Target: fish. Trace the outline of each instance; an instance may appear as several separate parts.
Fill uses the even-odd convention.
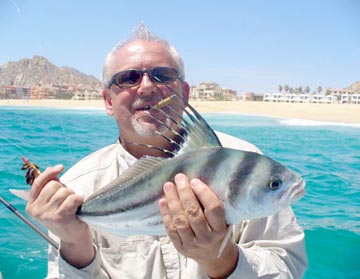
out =
[[[225,210],[225,216],[227,224],[239,224],[241,221],[264,217],[274,214],[289,206],[304,194],[305,183],[300,176],[275,160],[257,153],[237,150],[221,147],[205,147],[167,159],[152,157],[142,157],[121,176],[86,199],[84,203],[77,212],[78,217],[99,230],[123,236],[136,235],[165,235],[165,231],[157,202],[163,195],[162,185],[167,181],[173,181],[176,174],[182,172],[190,178],[199,178],[211,188],[222,202]]]
[[[183,173],[190,178],[199,178],[211,188],[222,202],[224,207],[226,221],[229,226],[238,224],[242,221],[269,216],[275,214],[300,199],[305,193],[305,182],[300,175],[273,159],[262,154],[223,147],[214,131],[201,115],[175,91],[168,87],[173,95],[148,107],[147,110],[156,110],[172,123],[171,125],[155,116],[148,115],[167,129],[167,133],[157,132],[172,144],[174,150],[167,150],[161,147],[142,144],[138,144],[163,151],[168,157],[157,157],[145,156],[140,159],[120,176],[87,198],[77,211],[77,216],[95,230],[110,233],[124,237],[132,235],[165,235],[166,231],[163,223],[158,204],[158,200],[163,196],[163,186],[166,181],[173,181],[176,173]],[[219,252],[219,256],[230,234],[230,228]],[[20,197],[19,191],[11,191]],[[179,114],[178,111],[183,111],[184,115]],[[174,109],[170,104],[179,108]],[[27,175],[27,180],[32,180]]]

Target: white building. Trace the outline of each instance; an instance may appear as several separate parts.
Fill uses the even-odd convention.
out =
[[[193,100],[201,100],[199,101],[206,100],[211,101],[220,100],[224,100],[228,101],[232,100],[236,100],[238,99],[237,94],[235,90],[221,88],[217,83],[207,83],[203,82],[196,86],[191,86],[190,91],[190,99]]]

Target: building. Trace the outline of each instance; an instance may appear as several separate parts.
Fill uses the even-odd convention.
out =
[[[101,90],[99,90],[91,88],[78,88],[74,93],[73,100],[95,100],[102,99],[102,95]]]
[[[229,101],[234,101],[239,99],[237,95],[237,92],[235,90],[227,89],[223,89],[224,100]]]
[[[326,91],[326,95],[332,95],[339,96],[343,94],[347,94],[349,95],[357,93],[354,90],[341,88],[335,89],[337,88],[327,88]]]
[[[256,94],[252,92],[247,92],[242,95],[242,100],[245,101],[263,101],[263,97],[265,97],[261,94]]]
[[[30,99],[55,99],[56,97],[56,89],[51,86],[46,85],[46,86],[39,85],[31,88],[31,92]]]
[[[31,88],[27,87],[21,87],[10,85],[3,85],[0,89],[0,98],[3,99],[26,99],[30,98],[31,92]]]
[[[190,100],[208,101],[223,100],[229,101],[230,100],[238,100],[237,93],[235,90],[221,88],[217,83],[210,82],[208,83],[203,82],[196,86],[191,86],[190,91]]]
[[[66,99],[85,100],[89,100],[102,99],[101,89],[100,84],[95,89],[94,87],[81,85],[82,86],[72,85],[50,84],[42,85],[40,82],[38,85],[31,87],[19,87],[11,85],[2,85],[0,88],[0,99]]]

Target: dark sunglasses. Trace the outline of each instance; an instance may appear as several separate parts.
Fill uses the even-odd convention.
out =
[[[126,88],[134,86],[140,83],[144,74],[147,73],[152,81],[152,82],[157,83],[161,83],[174,82],[177,78],[181,79],[176,69],[167,67],[154,67],[154,68],[142,70],[136,69],[131,69],[119,72],[113,75],[109,83],[108,88],[110,88],[114,84],[120,88]]]

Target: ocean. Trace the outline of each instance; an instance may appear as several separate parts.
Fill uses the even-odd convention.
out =
[[[309,267],[304,278],[347,278],[360,279],[360,124],[329,123],[277,118],[227,113],[229,114],[203,114],[205,118],[214,129],[242,138],[255,144],[267,155],[283,163],[301,174],[307,182],[307,194],[293,206],[298,221],[305,230],[307,252],[309,260]],[[8,192],[9,188],[25,189],[24,172],[20,170],[22,164],[20,156],[24,155],[43,168],[60,163],[68,168],[84,156],[104,146],[116,142],[118,132],[114,119],[107,116],[103,109],[57,109],[18,107],[0,107],[0,196],[10,202],[25,214],[25,203]],[[0,203],[0,270],[4,279],[37,278],[44,278],[46,274],[47,252],[47,243],[15,217],[7,208]]]

